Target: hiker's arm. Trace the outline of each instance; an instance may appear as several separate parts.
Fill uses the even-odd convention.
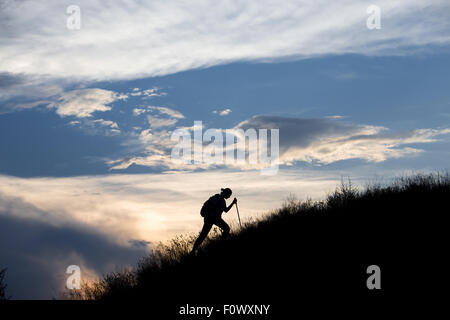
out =
[[[224,210],[226,213],[230,210],[231,210],[231,209],[236,202],[237,204],[237,200],[235,197],[234,199],[230,205]]]

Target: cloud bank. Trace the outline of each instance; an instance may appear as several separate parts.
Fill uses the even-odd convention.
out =
[[[321,164],[328,164],[339,161],[353,159],[360,159],[372,162],[380,162],[390,159],[414,155],[423,152],[423,150],[409,145],[431,143],[436,142],[438,136],[450,134],[450,128],[434,129],[419,129],[400,133],[392,132],[387,128],[379,126],[356,124],[338,121],[334,117],[330,118],[314,119],[289,118],[269,116],[257,116],[242,122],[236,127],[245,130],[251,128],[280,129],[280,164],[291,165],[297,161],[302,161]]]
[[[304,58],[327,54],[357,53],[370,55],[383,54],[404,54],[416,47],[431,45],[448,45],[450,40],[449,2],[444,0],[432,0],[425,2],[421,0],[381,0],[376,3],[381,9],[382,29],[369,31],[366,26],[368,3],[355,0],[337,1],[320,0],[316,1],[210,1],[130,1],[109,3],[107,7],[99,0],[85,0],[77,2],[81,10],[81,30],[69,30],[66,26],[66,9],[72,2],[52,0],[39,3],[32,1],[5,1],[0,14],[0,73],[39,75],[87,80],[124,79],[162,75],[197,68],[238,61],[262,61],[291,57]]]
[[[0,252],[0,259],[2,266],[8,268],[7,276],[8,292],[15,299],[41,299],[60,298],[65,287],[66,269],[69,265],[78,265],[81,269],[82,281],[88,281],[98,278],[104,273],[134,265],[140,257],[144,256],[148,251],[147,246],[136,246],[133,241],[128,245],[121,245],[116,242],[101,229],[66,217],[64,224],[59,221],[50,221],[51,214],[22,199],[20,194],[12,196],[0,193],[0,241],[2,245]]]

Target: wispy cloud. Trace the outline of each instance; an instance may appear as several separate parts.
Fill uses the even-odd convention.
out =
[[[117,93],[113,91],[95,88],[86,89],[74,90],[62,93],[59,97],[57,101],[48,105],[48,108],[56,108],[56,113],[62,117],[73,116],[80,118],[85,118],[92,117],[93,112],[102,112],[111,110],[110,104],[118,100],[123,100],[127,98],[127,95]]]
[[[227,108],[228,109],[220,110],[215,110],[211,113],[215,114],[219,114],[221,116],[225,116],[231,113],[232,111],[231,109]]]
[[[165,127],[170,127],[176,124],[179,119],[183,119],[184,115],[177,111],[173,109],[167,107],[153,106],[148,106],[144,112],[156,113],[160,115],[147,115],[147,119],[149,123],[151,129],[159,129]],[[136,115],[136,108],[134,112]],[[138,113],[142,113],[140,110]]]
[[[158,129],[164,127],[172,126],[177,123],[177,119],[171,118],[163,118],[156,116],[148,115],[147,118],[151,128],[154,129]]]
[[[279,129],[279,164],[289,166],[299,162],[304,162],[316,165],[325,165],[345,160],[356,159],[369,162],[381,162],[392,159],[417,155],[425,151],[416,145],[437,142],[440,136],[444,136],[450,133],[450,128],[433,129],[427,128],[401,132],[394,132],[385,127],[344,122],[340,116],[335,116],[315,119],[278,117],[272,116],[255,116],[240,123],[226,132],[233,136],[242,140],[242,130],[253,129]],[[254,164],[237,162],[218,165],[214,163],[200,163],[196,164],[174,163],[171,158],[171,151],[177,142],[170,139],[173,129],[167,127],[175,125],[176,119],[162,119],[149,119],[151,129],[143,130],[138,137],[142,147],[138,155],[131,155],[125,158],[112,160],[108,162],[112,169],[123,170],[134,164],[156,168],[161,171],[168,170],[189,170],[218,168],[227,166],[242,170],[260,169],[263,164],[259,163]],[[235,144],[230,146],[224,146],[224,151],[228,147],[241,149],[242,145]],[[240,151],[248,153],[253,146],[249,146]],[[191,133],[193,128],[186,128]]]
[[[142,114],[147,112],[147,110],[143,108],[134,108],[133,111],[133,115],[138,116]]]
[[[128,94],[131,96],[142,96],[145,98],[158,97],[167,95],[167,93],[166,92],[162,92],[159,87],[153,87],[153,88],[142,90],[139,88],[133,88],[133,90]]]
[[[110,120],[98,119],[94,120],[87,118],[82,118],[79,120],[75,120],[68,123],[71,126],[79,128],[88,134],[95,135],[101,135],[108,136],[121,134],[121,130],[116,122]]]
[[[176,119],[181,119],[185,118],[183,114],[180,112],[171,108],[160,106],[152,106],[150,105],[146,107],[143,106],[133,109],[133,115],[138,116],[145,113],[158,113],[162,115],[168,116],[169,118]]]
[[[157,111],[162,114],[164,114],[172,118],[179,119],[183,119],[184,117],[184,115],[178,111],[175,110],[167,107],[155,106],[149,106],[148,109],[150,111]]]
[[[56,77],[98,80],[132,78],[161,75],[240,60],[269,60],[290,57],[302,58],[328,54],[357,53],[370,55],[385,54],[405,54],[412,51],[414,47],[426,45],[448,45],[450,41],[449,1],[433,0],[425,2],[421,0],[377,0],[382,16],[382,28],[378,30],[367,30],[366,25],[368,3],[355,0],[337,1],[286,1],[274,3],[268,0],[253,2],[245,1],[191,2],[187,5],[184,1],[136,1],[131,5],[126,2],[115,2],[105,7],[102,1],[83,0],[77,2],[81,9],[81,30],[68,30],[64,22],[65,7],[58,0],[39,3],[32,1],[7,2],[0,13],[1,31],[0,72],[19,74],[51,75]]]
[[[103,126],[109,127],[113,129],[119,129],[118,124],[115,122],[108,120],[100,119],[98,119],[93,121],[94,123],[98,123],[102,125]]]

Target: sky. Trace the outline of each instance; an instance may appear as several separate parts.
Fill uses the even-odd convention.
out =
[[[260,217],[279,207],[291,193],[299,199],[322,199],[345,178],[362,187],[366,184],[388,182],[395,177],[416,172],[447,171],[450,152],[450,3],[446,1],[324,1],[93,1],[6,1],[0,1],[0,266],[7,269],[8,292],[15,298],[55,298],[64,287],[67,265],[80,265],[84,279],[93,279],[107,272],[132,266],[156,244],[178,235],[198,232],[202,222],[199,212],[202,203],[223,187],[230,187],[238,199],[241,216],[246,221]],[[256,129],[279,130],[278,170],[273,175],[264,175],[261,164],[225,163],[175,163],[171,156],[177,142],[171,136],[179,128],[192,135],[201,120],[203,133],[208,129],[228,130],[237,137],[241,130]],[[367,11],[372,4],[380,9],[380,28],[368,28],[372,13]],[[223,217],[235,227],[238,221],[233,210]]]

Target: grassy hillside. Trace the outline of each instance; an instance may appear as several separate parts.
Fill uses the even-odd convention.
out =
[[[229,239],[224,242],[215,237],[204,243],[197,255],[192,257],[187,255],[192,245],[192,237],[179,237],[166,244],[162,245],[149,256],[143,259],[134,270],[106,275],[100,282],[87,286],[73,298],[105,300],[145,300],[151,306],[163,301],[177,303],[223,303],[272,303],[279,301],[297,303],[311,299],[321,299],[328,296],[349,299],[379,296],[390,294],[412,294],[425,286],[436,285],[445,273],[444,254],[443,250],[445,230],[444,215],[448,213],[448,201],[450,197],[450,176],[435,174],[402,178],[387,186],[375,185],[359,191],[346,182],[323,201],[318,202],[289,200],[282,208],[260,220],[249,223],[241,230],[234,230]],[[367,267],[374,264],[381,268],[382,290],[375,292],[366,288]]]

